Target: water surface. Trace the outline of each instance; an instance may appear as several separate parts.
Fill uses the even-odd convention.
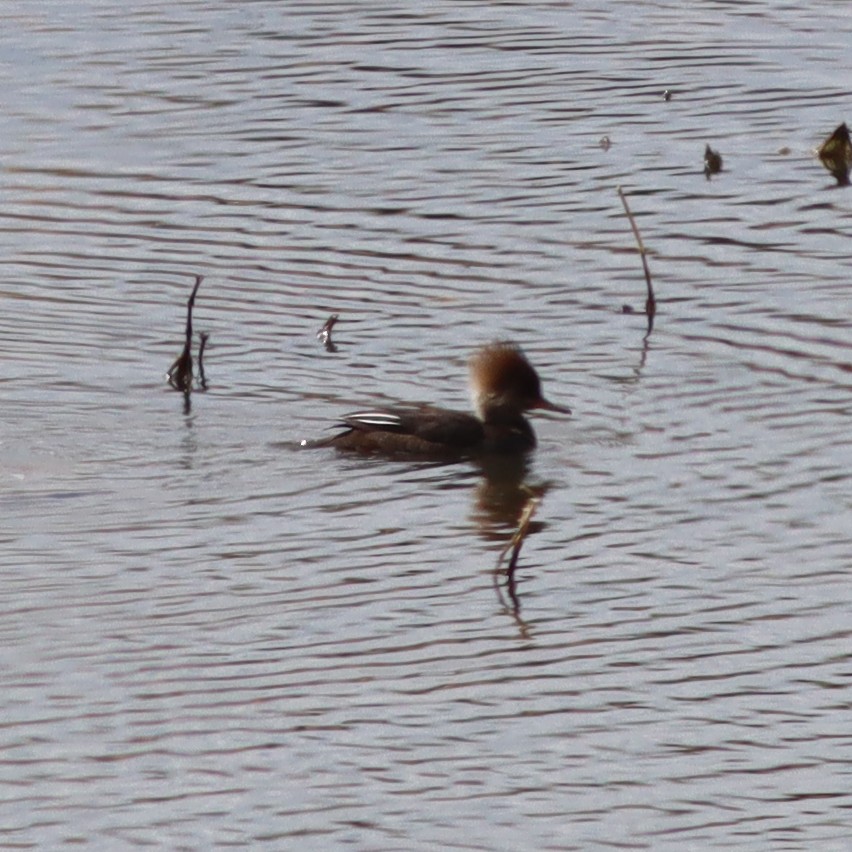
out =
[[[357,848],[370,849],[846,849],[850,830],[850,388],[852,195],[835,187],[812,153],[847,110],[852,15],[844,2],[652,4],[430,2],[415,9],[380,3],[91,2],[5,12],[0,40],[2,209],[0,213],[0,398],[2,733],[0,842],[9,846]],[[573,418],[536,418],[540,447],[514,481],[470,465],[404,464],[298,448],[352,408],[404,398],[467,407],[465,361],[473,347],[498,337],[522,341],[551,399],[574,408]],[[162,378],[180,349],[185,304],[195,273],[206,276],[196,303],[196,328],[209,332],[206,390],[185,401]],[[542,498],[518,565],[515,608],[497,567],[528,490]],[[625,189],[649,251],[660,306],[653,332],[646,336],[644,277],[616,187]],[[723,153],[724,172],[707,181],[701,157],[708,142]],[[314,336],[331,312],[341,315],[329,353]]]

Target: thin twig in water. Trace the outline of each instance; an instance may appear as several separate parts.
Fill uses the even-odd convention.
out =
[[[508,591],[517,612],[519,608],[519,601],[516,594],[514,576],[523,542],[528,534],[531,520],[540,502],[540,498],[530,497],[527,501],[522,511],[518,528],[509,542],[499,555],[498,562],[498,568],[511,548],[511,555],[507,569],[507,577]]]
[[[650,271],[647,260],[647,253],[640,234],[638,227],[628,204],[627,199],[621,187],[618,187],[618,192],[622,202],[638,246],[643,266],[647,288],[647,296],[645,306],[645,311],[648,318],[648,333],[649,335],[653,327],[653,321],[656,311],[656,301],[653,289]]]
[[[167,376],[169,383],[176,389],[186,394],[190,393],[192,384],[192,364],[191,347],[193,334],[192,329],[192,312],[197,291],[203,279],[202,275],[197,275],[193,289],[187,303],[187,318],[184,349],[168,371]]]
[[[207,390],[208,386],[204,369],[203,358],[204,352],[210,335],[206,332],[200,332],[199,337],[198,364],[199,378],[199,383],[202,390]]]
[[[337,352],[337,347],[332,340],[331,334],[334,326],[340,317],[336,314],[331,315],[317,334],[317,338],[322,342],[327,351],[332,352]]]

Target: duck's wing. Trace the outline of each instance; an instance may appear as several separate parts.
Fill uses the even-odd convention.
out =
[[[405,422],[399,411],[392,409],[380,409],[355,412],[345,415],[341,420],[340,426],[360,431],[388,431],[401,433],[406,431]]]
[[[484,432],[482,422],[471,414],[423,405],[415,405],[356,412],[345,416],[341,425],[360,432],[388,432],[410,436],[432,444],[455,447],[461,449],[476,446],[483,440]]]

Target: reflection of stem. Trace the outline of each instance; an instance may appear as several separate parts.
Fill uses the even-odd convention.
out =
[[[520,601],[517,595],[515,578],[514,573],[514,566],[510,565],[507,575],[507,590],[513,605],[513,613],[518,614],[520,610]]]
[[[520,603],[514,590],[514,582],[509,588],[509,593],[512,603],[511,607],[504,598],[499,581],[499,569],[494,571],[494,583],[497,596],[501,606],[512,615],[518,627],[522,638],[526,639],[530,639],[530,630],[528,624],[520,617]]]
[[[618,187],[618,192],[622,202],[638,246],[642,262],[647,288],[647,294],[645,306],[645,310],[648,320],[648,328],[646,333],[646,337],[650,334],[653,328],[653,322],[656,311],[656,301],[653,289],[650,271],[647,260],[647,253],[634,217],[628,205],[627,199],[621,187]]]
[[[649,346],[649,342],[650,328],[643,337],[642,346],[642,350],[639,363],[635,370],[637,377],[641,374],[645,366],[647,358]]]

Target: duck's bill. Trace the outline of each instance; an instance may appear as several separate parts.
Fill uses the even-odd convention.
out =
[[[550,411],[569,415],[572,414],[571,409],[565,406],[560,406],[545,399],[541,398],[535,408],[537,409]]]

